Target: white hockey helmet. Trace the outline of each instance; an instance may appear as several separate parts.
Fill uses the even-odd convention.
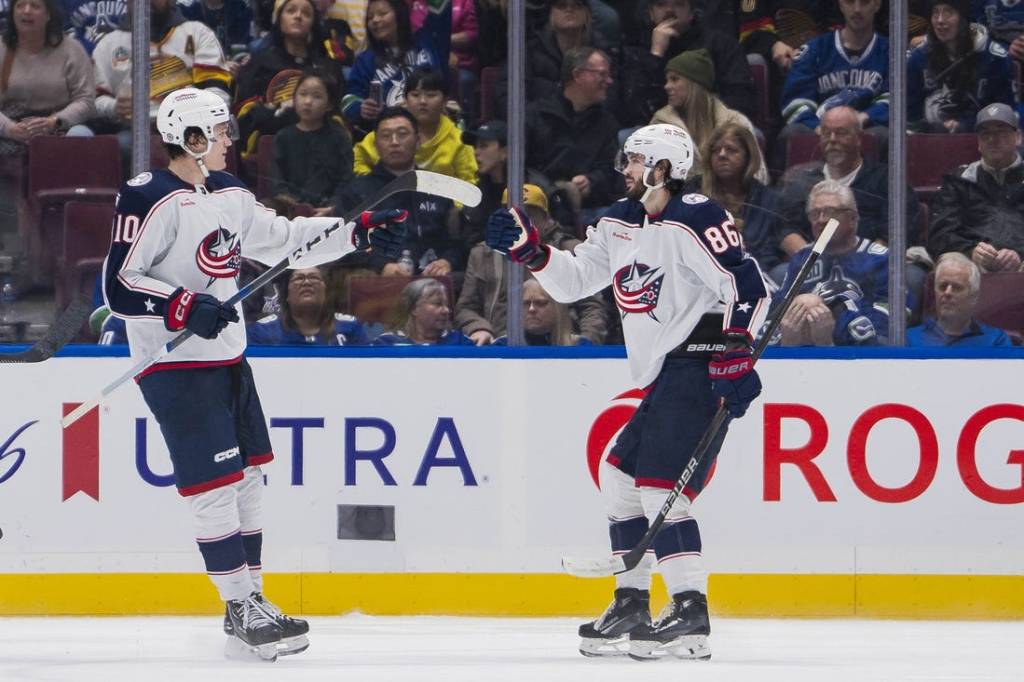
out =
[[[653,124],[637,129],[628,137],[616,159],[615,168],[622,173],[631,160],[638,160],[648,171],[645,175],[644,182],[648,187],[652,186],[649,180],[650,173],[660,160],[667,160],[670,164],[669,178],[675,180],[685,180],[694,162],[694,147],[690,134],[677,126],[669,124]]]
[[[196,154],[187,149],[185,142],[185,131],[191,127],[199,128],[208,140],[208,147],[216,137],[214,127],[224,122],[228,124],[228,136],[237,140],[237,125],[227,105],[221,97],[212,92],[191,87],[187,87],[172,92],[164,98],[160,105],[157,116],[157,129],[165,143],[180,146],[196,159],[206,153]]]

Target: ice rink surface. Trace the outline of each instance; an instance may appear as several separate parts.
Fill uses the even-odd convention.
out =
[[[713,620],[713,659],[708,662],[668,660],[641,663],[627,659],[588,659],[577,653],[576,619],[525,619],[349,616],[311,618],[310,650],[270,663],[225,660],[220,621],[214,617],[92,618],[0,618],[0,681],[137,682],[329,681],[336,682],[620,682],[660,680],[734,682],[862,682],[978,680],[1024,681],[1024,622],[953,622],[841,620]]]

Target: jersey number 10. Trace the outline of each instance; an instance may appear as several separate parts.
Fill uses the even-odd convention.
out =
[[[129,243],[133,243],[137,236],[139,228],[140,222],[138,217],[134,215],[117,214],[114,225],[112,240],[115,243],[120,242]]]

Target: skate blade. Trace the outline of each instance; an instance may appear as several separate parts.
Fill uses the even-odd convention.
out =
[[[224,656],[230,660],[234,660],[250,662],[264,662],[268,663],[275,662],[279,654],[278,647],[279,641],[261,645],[249,645],[237,637],[232,636],[227,638],[225,645]]]
[[[635,660],[658,660],[668,657],[686,660],[709,660],[711,656],[711,650],[706,635],[689,635],[679,637],[664,643],[653,641],[631,640],[628,655]]]
[[[309,646],[308,636],[304,635],[299,635],[294,637],[281,639],[277,644],[277,654],[281,656],[286,656],[298,654],[304,652]]]
[[[592,638],[582,637],[580,643],[579,650],[582,655],[589,657],[604,657],[625,656],[629,650],[629,643],[627,635],[620,636],[622,637],[608,639],[600,638]]]

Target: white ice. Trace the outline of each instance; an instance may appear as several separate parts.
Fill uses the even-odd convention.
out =
[[[654,662],[584,658],[577,652],[575,631],[580,620],[560,618],[515,619],[375,616],[311,617],[311,647],[307,652],[268,663],[225,660],[223,653],[224,636],[217,617],[81,618],[66,617],[0,618],[0,681],[137,682],[239,682],[329,680],[333,682],[604,682],[712,681],[719,682],[871,682],[973,680],[1024,680],[1024,622],[956,622],[832,620],[713,620],[713,659],[708,662],[666,660]]]

